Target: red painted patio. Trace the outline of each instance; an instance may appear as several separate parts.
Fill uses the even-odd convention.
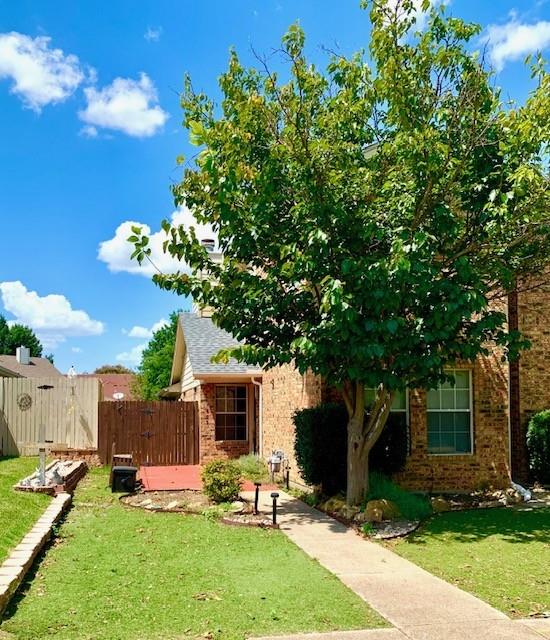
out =
[[[202,490],[201,469],[203,468],[199,465],[180,465],[178,466],[141,466],[139,472],[139,478],[141,479],[144,491],[159,491]],[[242,485],[242,491],[253,491],[255,488],[254,483],[247,480]],[[278,486],[266,483],[259,488],[263,491],[277,490]]]

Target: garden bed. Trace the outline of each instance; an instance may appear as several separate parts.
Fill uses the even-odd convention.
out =
[[[202,492],[193,490],[182,490],[180,491],[156,491],[140,492],[128,495],[124,495],[120,499],[123,504],[148,510],[162,512],[201,513],[213,505]]]

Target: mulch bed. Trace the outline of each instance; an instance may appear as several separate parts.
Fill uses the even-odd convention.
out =
[[[152,511],[191,513],[200,513],[212,505],[206,496],[201,491],[185,490],[180,491],[155,491],[141,492],[121,497],[121,502],[129,506],[141,508]]]
[[[191,490],[183,490],[179,491],[145,491],[123,496],[120,499],[122,503],[128,506],[156,512],[166,512],[200,514],[215,506],[201,491]],[[232,508],[221,517],[221,522],[228,525],[268,528],[278,528],[278,524],[274,526],[270,516],[264,513],[253,514],[253,503],[241,498],[233,503]]]

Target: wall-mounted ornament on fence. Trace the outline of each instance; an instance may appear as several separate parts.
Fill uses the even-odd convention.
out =
[[[22,411],[26,411],[31,408],[32,404],[32,400],[31,396],[27,393],[20,393],[17,398],[17,402],[18,408]]]

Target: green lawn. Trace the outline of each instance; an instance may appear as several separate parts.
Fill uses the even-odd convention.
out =
[[[30,529],[46,508],[50,500],[49,496],[41,494],[14,491],[13,486],[16,482],[33,472],[37,468],[38,458],[0,458],[0,563],[5,559],[11,549],[17,545]]]
[[[281,532],[225,526],[202,516],[155,513],[124,507],[105,488],[107,477],[103,470],[91,472],[78,489],[73,509],[60,529],[60,541],[48,551],[28,589],[7,614],[1,629],[21,640],[56,639],[121,640],[187,638],[243,639],[249,636],[299,631],[330,630],[383,626],[384,622],[336,578],[300,551]]]
[[[512,617],[525,617],[532,613],[550,610],[550,508],[528,510],[497,509],[446,513],[434,517],[415,535],[392,546],[393,550],[429,571],[474,594]]]

